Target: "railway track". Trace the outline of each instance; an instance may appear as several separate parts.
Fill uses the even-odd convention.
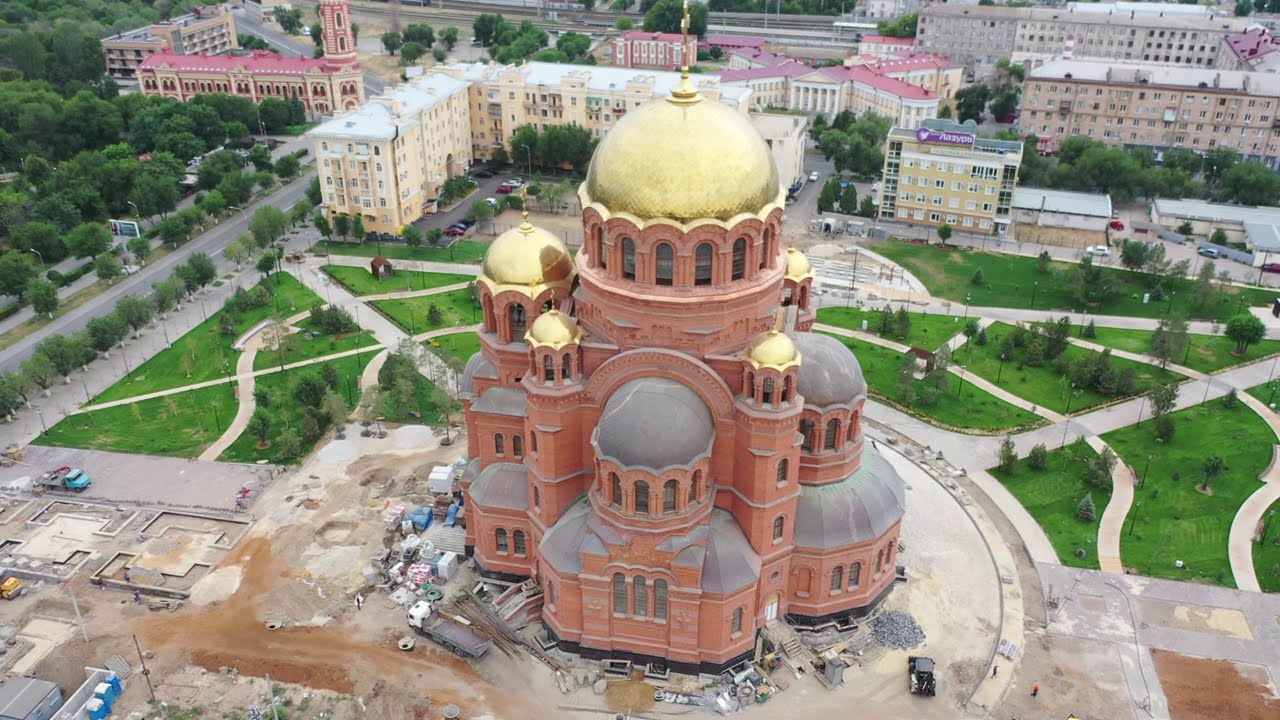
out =
[[[401,19],[410,20],[463,21],[472,19],[479,14],[496,13],[510,18],[535,19],[554,13],[556,20],[545,19],[538,25],[550,29],[580,30],[584,28],[608,29],[613,27],[620,15],[631,17],[639,27],[644,18],[638,13],[619,13],[565,9],[560,3],[548,3],[541,9],[531,0],[527,5],[515,0],[509,3],[469,2],[462,0],[444,0],[443,7],[432,6],[398,5]],[[708,24],[716,28],[747,32],[796,30],[811,33],[832,32],[836,16],[769,15],[766,29],[764,15],[755,13],[711,13]],[[352,8],[369,15],[388,16],[393,12],[391,5],[385,2],[356,1],[351,3]]]

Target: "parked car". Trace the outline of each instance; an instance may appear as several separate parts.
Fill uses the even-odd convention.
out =
[[[1198,254],[1207,258],[1213,258],[1215,259],[1221,257],[1221,252],[1214,248],[1200,246],[1197,250]]]
[[[465,219],[453,224],[453,226],[459,227],[464,230],[468,229],[474,225],[476,221]]]
[[[485,202],[495,209],[497,209],[499,205],[499,201],[493,197],[489,197],[484,199]]]
[[[522,178],[517,176],[518,177],[513,177],[507,180],[504,184],[512,186],[517,188],[523,186],[524,182]]]
[[[480,178],[485,179],[494,177],[494,173],[492,171],[485,169],[472,170],[471,175],[474,178]]]
[[[1111,253],[1110,249],[1104,245],[1088,246],[1084,251],[1085,256],[1105,257],[1109,257]]]
[[[504,183],[497,188],[496,193],[503,195],[509,194],[513,192],[517,189],[517,186],[514,186]]]
[[[466,229],[455,226],[450,226],[443,231],[443,234],[447,236],[461,236],[465,235]]]
[[[1113,219],[1108,223],[1108,227],[1112,230],[1120,231],[1124,230],[1124,224],[1121,220]]]
[[[809,178],[809,182],[818,182],[820,177],[819,172],[815,171],[810,173]]]
[[[1261,266],[1262,271],[1266,272],[1275,273],[1280,273],[1280,263],[1266,263]]]

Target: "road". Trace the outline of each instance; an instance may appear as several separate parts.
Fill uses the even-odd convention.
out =
[[[142,272],[125,278],[93,299],[61,316],[0,352],[0,370],[14,370],[29,356],[36,345],[53,334],[71,334],[86,328],[89,319],[108,313],[122,297],[148,294],[153,284],[169,276],[177,265],[184,263],[193,253],[202,252],[215,259],[221,275],[234,266],[222,256],[222,250],[238,235],[248,231],[248,225],[254,209],[261,206],[270,205],[286,210],[304,196],[307,187],[314,175],[314,170],[309,170],[289,184],[271,195],[248,206],[238,215],[226,218],[222,223],[149,266]]]
[[[237,30],[262,39],[275,48],[284,57],[313,57],[313,50],[309,46],[272,27],[256,23],[238,8],[235,12]],[[366,98],[384,93],[386,83],[373,74],[367,72],[363,74]]]

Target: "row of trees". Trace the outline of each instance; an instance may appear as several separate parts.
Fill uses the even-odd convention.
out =
[[[817,142],[818,148],[825,158],[834,162],[837,173],[849,172],[858,177],[878,177],[883,170],[883,155],[879,149],[892,125],[889,119],[870,111],[863,114],[860,118],[850,111],[846,110],[836,115],[828,125],[823,115],[817,115],[809,131],[810,138]]]
[[[822,213],[834,210],[845,215],[857,215],[865,217],[874,217],[877,209],[872,195],[867,194],[859,204],[856,187],[850,182],[841,189],[841,178],[833,177],[826,182],[821,189],[816,203],[818,212]]]
[[[1062,378],[1064,391],[1069,393],[1087,389],[1104,396],[1113,397],[1129,395],[1137,391],[1137,371],[1131,366],[1118,371],[1111,366],[1111,351],[1108,347],[1101,352],[1084,354],[1073,360],[1066,355],[1072,326],[1070,318],[1065,317],[1028,327],[1019,323],[1000,340],[1000,355],[1010,360],[1016,360],[1018,368],[1048,366]]]
[[[402,63],[407,65],[415,62],[428,52],[432,52],[433,56],[437,62],[442,62],[458,42],[459,36],[457,28],[451,26],[443,29],[437,37],[433,28],[425,23],[415,23],[407,26],[402,32],[392,29],[382,34],[381,41],[384,49],[391,55],[395,55],[398,50],[401,54]],[[438,39],[439,47],[435,47]]]
[[[528,124],[515,128],[509,144],[510,151],[500,149],[494,152],[492,159],[497,164],[512,162],[523,166],[529,163],[540,168],[556,168],[571,167],[576,173],[585,173],[590,160],[598,141],[589,130],[578,125],[552,125],[540,131],[536,125]]]

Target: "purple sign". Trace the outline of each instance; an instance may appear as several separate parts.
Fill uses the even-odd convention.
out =
[[[924,127],[920,127],[916,132],[916,137],[919,142],[926,143],[930,143],[964,145],[973,145],[975,139],[975,135],[969,133],[951,132],[934,130]]]

